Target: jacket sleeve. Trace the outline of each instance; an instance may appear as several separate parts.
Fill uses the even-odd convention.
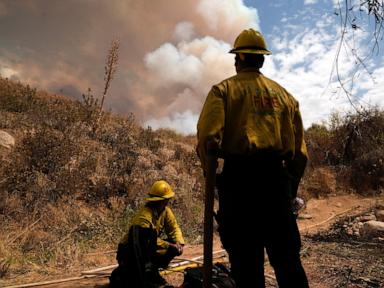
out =
[[[308,157],[306,145],[304,138],[304,129],[301,116],[299,109],[299,104],[297,103],[295,107],[294,115],[293,120],[293,124],[295,136],[295,150],[293,158],[288,164],[288,170],[292,177],[292,185],[291,190],[292,196],[294,199],[297,195],[298,187],[301,179],[304,173],[305,168],[307,163]]]
[[[200,115],[197,126],[197,153],[200,159],[203,170],[206,171],[207,165],[207,142],[216,147],[220,147],[223,136],[224,131],[225,117],[225,100],[218,86],[213,86],[207,97]]]
[[[168,242],[164,240],[159,237],[157,237],[157,250],[160,254],[162,253],[158,251],[162,251],[164,254],[166,250],[167,250],[169,246],[169,242]]]
[[[144,209],[141,209],[135,216],[131,222],[131,226],[138,226],[142,228],[146,228],[154,230],[153,224],[151,223],[150,216]],[[124,244],[128,242],[129,235],[129,231],[128,233],[126,233],[120,242],[120,243]]]
[[[171,209],[168,206],[166,209],[166,215],[164,224],[165,230],[165,232],[168,237],[168,239],[172,240],[174,242],[178,242],[181,244],[185,244],[185,242],[180,228],[178,224],[175,216]]]

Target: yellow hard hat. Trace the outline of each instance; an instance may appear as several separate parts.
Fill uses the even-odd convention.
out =
[[[171,198],[175,195],[171,187],[166,181],[162,180],[155,182],[150,189],[148,193],[149,197],[145,199],[148,201],[159,201]]]
[[[228,52],[231,53],[240,53],[261,54],[265,54],[267,55],[272,54],[267,48],[266,42],[264,38],[260,32],[250,28],[251,29],[244,30],[239,34],[234,43],[234,48]]]

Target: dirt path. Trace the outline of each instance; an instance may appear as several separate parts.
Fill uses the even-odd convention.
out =
[[[329,286],[323,277],[328,277],[321,265],[327,265],[331,266],[336,263],[338,258],[344,258],[341,256],[327,255],[327,251],[338,251],[339,247],[333,247],[331,243],[316,243],[311,241],[309,236],[329,228],[331,224],[341,217],[348,215],[355,215],[361,212],[366,211],[373,207],[378,199],[372,198],[363,198],[353,195],[345,195],[341,196],[335,196],[324,199],[311,199],[307,204],[298,221],[303,238],[303,250],[307,251],[306,253],[311,255],[304,255],[303,260],[312,288],[333,288],[338,286]],[[104,276],[103,278],[96,278],[67,282],[59,284],[45,285],[40,287],[52,288],[55,287],[59,288],[70,287],[105,287],[109,280]],[[183,258],[190,259],[203,254],[203,246],[201,245],[186,245],[183,256]],[[174,285],[180,285],[182,281],[182,273],[173,273],[166,277],[169,282]],[[214,243],[214,250],[221,250],[221,244],[216,236]],[[383,286],[340,286],[338,287],[384,287],[384,283]],[[266,269],[267,273],[274,275],[272,270],[267,264]],[[358,254],[357,257],[364,258],[364,254],[367,250],[361,251],[362,255]],[[276,287],[272,280],[267,287]],[[384,269],[384,263],[379,262],[375,265],[382,265],[380,269]],[[66,278],[67,277],[55,277],[55,279]],[[355,247],[354,251],[360,252]],[[377,253],[377,251],[369,251],[373,253]],[[106,266],[112,264],[106,262]],[[23,281],[24,284],[29,281]],[[302,217],[307,218],[309,219],[302,219]],[[365,259],[361,259],[361,262]]]

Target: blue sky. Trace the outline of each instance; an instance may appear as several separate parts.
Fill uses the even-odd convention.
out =
[[[252,27],[261,30],[273,55],[267,57],[262,73],[281,84],[299,100],[305,126],[326,121],[333,112],[345,113],[353,109],[336,76],[335,58],[340,41],[340,20],[337,0],[252,1],[246,0],[163,0],[159,1],[143,0],[81,0],[33,0],[29,1],[0,0],[0,75],[24,82],[41,89],[79,99],[90,87],[95,96],[100,96],[103,86],[104,61],[110,42],[114,39],[120,39],[119,63],[118,70],[106,100],[106,108],[121,114],[133,113],[144,126],[150,125],[154,128],[168,127],[184,134],[194,133],[198,116],[206,96],[211,86],[234,74],[233,55],[227,53],[237,35],[244,29]],[[372,23],[363,23],[367,19],[363,13],[357,20],[362,29],[349,29],[346,38],[348,45],[341,48],[338,61],[341,80],[348,89],[353,92],[352,100],[355,105],[375,105],[384,106],[384,100],[382,96],[384,74],[383,53],[364,60],[373,77],[355,64],[356,60],[351,53],[353,48],[362,59],[370,54]],[[359,77],[354,78],[352,90],[350,78],[356,70]]]

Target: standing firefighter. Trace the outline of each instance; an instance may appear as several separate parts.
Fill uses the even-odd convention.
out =
[[[209,153],[216,149],[219,157],[224,159],[223,173],[216,178],[219,195],[219,209],[218,213],[219,231],[222,243],[229,255],[233,277],[240,288],[249,287],[265,287],[264,268],[264,247],[275,271],[276,277],[280,288],[297,288],[308,287],[306,275],[301,263],[299,253],[301,244],[300,237],[292,205],[297,193],[298,186],[307,162],[307,153],[303,135],[303,127],[298,102],[281,86],[263,75],[259,70],[263,65],[265,55],[272,54],[267,49],[265,40],[259,32],[252,29],[241,31],[235,41],[234,48],[229,52],[235,54],[235,66],[237,74],[213,86],[207,97],[198,122],[197,129],[198,144],[197,149],[203,168],[207,173]]]
[[[117,259],[119,266],[113,272],[110,278],[110,287],[117,288],[123,287],[142,288],[167,287],[173,286],[164,286],[167,282],[159,275],[159,268],[166,268],[174,257],[182,254],[183,251],[184,241],[181,230],[171,209],[167,205],[169,201],[175,194],[169,184],[165,181],[161,180],[154,183],[150,189],[146,204],[141,208],[133,218],[129,231],[118,246]],[[165,239],[159,238],[165,234]]]

